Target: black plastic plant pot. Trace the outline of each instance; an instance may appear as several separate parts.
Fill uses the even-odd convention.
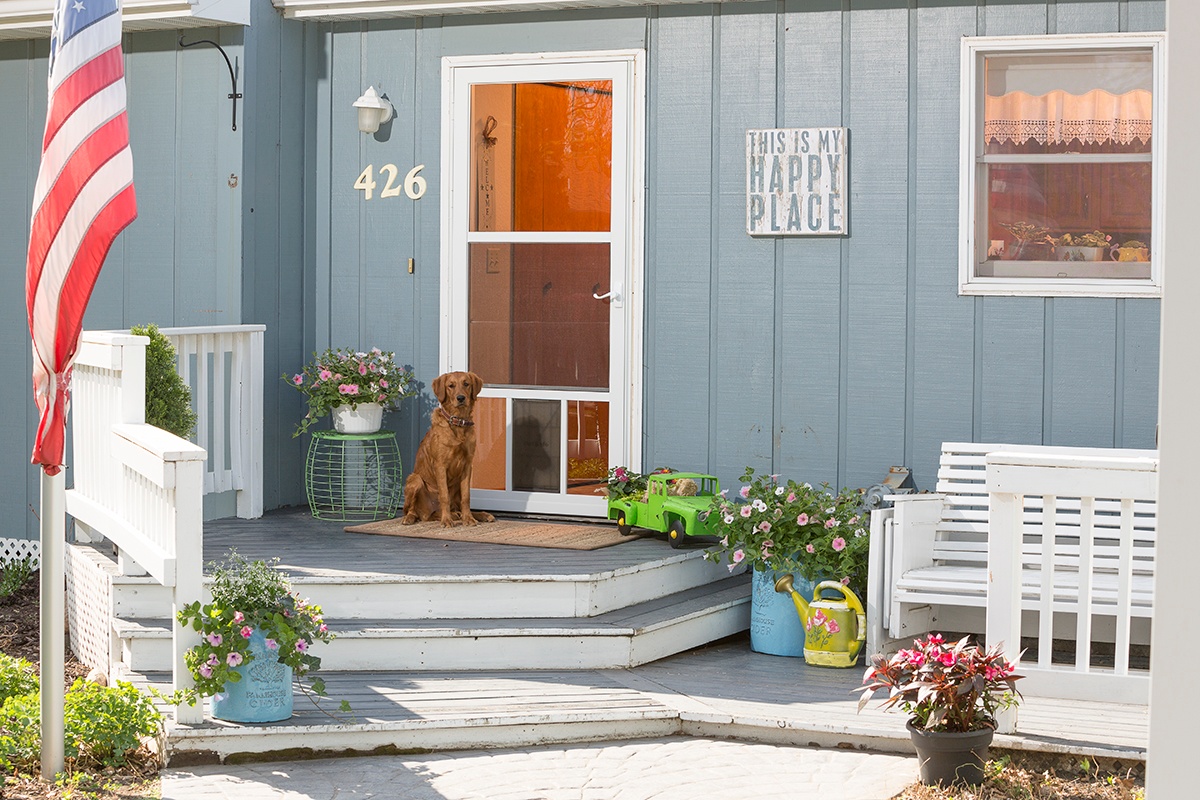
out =
[[[932,732],[918,727],[910,720],[907,726],[918,756],[921,783],[928,785],[961,785],[976,786],[983,782],[985,775],[984,767],[988,757],[988,750],[993,738],[994,730],[990,728],[965,732]]]

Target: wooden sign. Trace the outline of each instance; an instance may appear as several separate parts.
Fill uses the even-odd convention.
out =
[[[847,128],[789,128],[779,129],[748,130],[746,137],[747,167],[747,230],[750,235],[846,235],[846,206]]]

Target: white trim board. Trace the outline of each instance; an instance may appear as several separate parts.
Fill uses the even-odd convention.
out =
[[[188,27],[250,24],[250,0],[124,0],[122,18],[124,30],[173,29]],[[0,40],[49,37],[55,4],[54,0],[3,0],[0,4]]]

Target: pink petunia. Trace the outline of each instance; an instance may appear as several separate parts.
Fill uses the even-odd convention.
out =
[[[844,538],[840,537],[836,537],[832,540],[831,545],[832,549],[839,552],[846,547],[846,542]]]
[[[358,370],[360,375],[367,375],[368,369],[365,364],[360,364]]]
[[[764,520],[758,526],[761,531],[765,533],[769,532],[771,529],[771,525],[769,521]]]
[[[244,638],[249,639],[253,632],[253,629],[249,626],[243,626],[240,631],[240,635]]]
[[[300,639],[296,641],[295,646],[296,651],[304,653],[308,649],[308,644],[304,639]]]
[[[207,664],[202,664],[198,669],[199,673],[205,678],[211,678],[213,674],[213,668]]]
[[[739,563],[743,561],[745,557],[745,553],[742,549],[738,549],[733,552],[732,556],[732,560],[735,564]]]
[[[238,666],[243,662],[243,658],[241,654],[235,651],[228,654],[226,660],[228,665],[232,667]]]
[[[787,498],[786,499],[788,503],[793,502],[796,500],[796,496],[794,492],[788,494]]]
[[[318,628],[318,632],[320,633],[324,633],[328,631],[328,628],[326,624],[322,623],[321,623]]]
[[[813,544],[809,543],[805,547],[806,552],[810,553],[814,553],[815,552],[815,548]]]
[[[740,513],[743,518],[747,518],[752,515],[753,510],[750,505],[743,505],[740,510]]]
[[[239,624],[244,621],[245,618],[243,613],[239,611],[236,611],[233,617],[233,621],[235,624]]]
[[[265,644],[268,649],[273,650],[278,649],[278,644],[273,638],[269,638],[265,640]]]
[[[207,635],[207,639],[210,644],[214,646],[218,646],[222,643],[223,639],[222,635],[218,633],[214,632]]]
[[[803,526],[809,524],[809,515],[806,513],[802,513],[798,515],[797,520],[797,525]]]
[[[381,379],[379,382],[379,386],[384,389],[388,389],[389,385],[388,381],[385,379]]]
[[[303,385],[303,374],[296,374],[293,378],[293,383],[297,386]]]
[[[840,581],[842,585],[849,585],[850,581],[851,580],[849,576],[845,576]]]
[[[327,369],[320,369],[319,376],[322,381],[328,381],[333,377],[333,373]]]
[[[206,663],[214,668],[220,664],[220,658],[215,654],[210,654],[210,655]]]
[[[747,485],[748,486],[742,486],[739,491],[740,496],[745,499],[749,497],[749,492],[750,494],[751,487]]]
[[[825,523],[825,529],[831,529],[837,525],[837,521],[833,518],[828,518]]]

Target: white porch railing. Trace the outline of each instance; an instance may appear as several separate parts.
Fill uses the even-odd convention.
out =
[[[1026,654],[1020,665],[1022,690],[1031,694],[1069,698],[1108,697],[1115,702],[1148,703],[1149,672],[1129,667],[1132,620],[1152,617],[1159,459],[1152,457],[1052,454],[1004,450],[987,455],[986,482],[989,495],[987,641],[1004,643],[1010,659],[1019,653],[1022,599],[1034,598],[1039,624],[1038,653]],[[1051,664],[1054,614],[1074,616],[1075,663]],[[1115,626],[1113,667],[1093,667],[1091,646],[1098,623]],[[1041,519],[1026,519],[1026,498],[1040,498]]]
[[[121,570],[130,573],[146,572],[172,591],[172,619],[184,605],[202,599],[202,506],[204,449],[158,428],[144,424],[145,350],[148,338],[121,333],[84,333],[73,373],[72,394],[73,489],[66,491],[66,510],[85,533],[96,532],[118,545]],[[198,635],[175,622],[173,636],[173,682],[177,690],[195,685],[182,657],[186,649],[198,641]],[[203,709],[184,705],[175,709],[178,722],[200,723]]]
[[[263,514],[262,470],[263,466],[263,349],[264,325],[227,325],[220,326],[163,328],[159,331],[173,343],[177,353],[177,370],[191,390],[198,417],[195,441],[209,452],[204,475],[205,494],[233,490],[237,492],[237,517],[256,518]]]

